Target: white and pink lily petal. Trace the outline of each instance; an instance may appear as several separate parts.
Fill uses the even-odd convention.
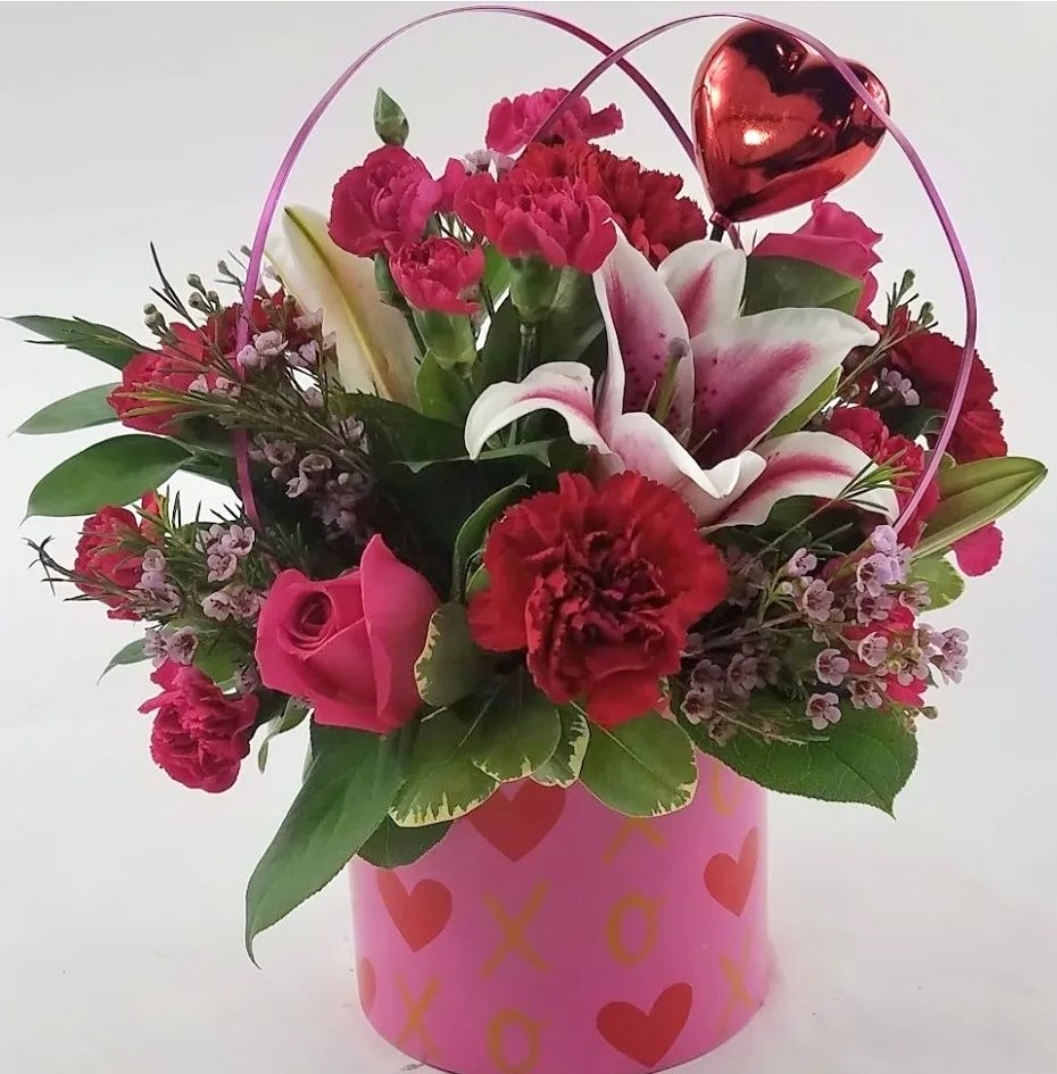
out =
[[[538,367],[519,383],[503,382],[490,386],[472,406],[465,428],[466,451],[476,459],[491,438],[522,417],[546,409],[565,419],[572,440],[595,450],[597,469],[604,474],[633,470],[678,492],[689,504],[702,524],[711,528],[762,523],[780,500],[801,494],[835,499],[873,466],[869,457],[843,439],[824,433],[796,433],[774,439],[705,470],[669,431],[644,412],[621,414],[604,430],[596,416],[593,376],[583,364],[555,362]],[[890,489],[872,489],[854,501],[861,506],[895,517],[896,501]]]

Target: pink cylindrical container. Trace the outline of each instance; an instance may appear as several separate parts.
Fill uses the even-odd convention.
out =
[[[445,839],[414,864],[393,870],[379,869],[357,858],[351,865],[359,995],[366,1016],[376,1031],[407,1055],[454,1074],[637,1074],[665,1070],[709,1052],[741,1028],[763,1003],[770,974],[766,924],[765,792],[710,758],[701,758],[699,787],[693,804],[676,813],[648,820],[626,818],[601,805],[581,784],[564,791],[525,781],[504,785],[484,806],[454,824]]]

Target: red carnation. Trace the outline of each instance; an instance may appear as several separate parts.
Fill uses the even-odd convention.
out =
[[[478,173],[467,178],[455,198],[456,212],[471,229],[487,238],[505,256],[511,258],[538,257],[555,267],[571,266],[585,273],[597,272],[616,242],[609,208],[601,199],[591,194],[582,182],[565,178],[547,178],[515,169],[496,180],[486,173]]]
[[[345,173],[334,187],[329,228],[330,236],[337,245],[359,256],[372,257],[379,252],[396,250],[403,242],[420,240],[434,211],[449,208],[455,187],[461,183],[466,171],[457,161],[450,161],[442,181],[434,180],[423,162],[400,146],[386,145],[369,153],[363,164]]]
[[[558,145],[531,144],[520,157],[513,171],[526,171],[545,176],[565,176],[583,181],[589,192],[601,198],[611,209],[613,218],[632,244],[656,265],[673,251],[691,241],[705,238],[706,222],[701,209],[692,199],[680,195],[683,185],[681,178],[645,168],[633,158],[622,158],[608,151],[581,142]]]
[[[693,514],[678,494],[631,471],[605,480],[596,490],[584,475],[560,474],[558,493],[540,493],[509,509],[490,531],[483,556],[491,587],[470,600],[469,617],[472,633],[482,648],[502,652],[527,649],[527,665],[537,686],[555,704],[585,697],[589,717],[602,726],[612,726],[656,708],[662,703],[660,679],[678,671],[689,628],[725,597],[728,573],[716,549],[700,537]]]
[[[133,356],[122,371],[122,385],[109,394],[107,401],[125,426],[149,433],[164,434],[172,432],[174,424],[187,413],[187,407],[169,402],[154,402],[148,397],[152,389],[187,392],[198,378],[204,377],[206,386],[213,387],[219,376],[208,368],[211,361],[209,341],[199,332],[183,324],[173,324],[169,327],[177,338],[177,344],[163,346],[160,351],[142,352]]]
[[[490,110],[485,144],[489,150],[508,155],[516,154],[529,143],[543,123],[566,97],[568,91],[564,89],[544,89],[531,94],[521,94],[512,99],[503,97]],[[610,135],[623,127],[623,116],[614,103],[598,112],[592,112],[591,105],[585,97],[579,96],[572,100],[559,117],[549,138],[564,141],[586,141]]]
[[[138,520],[127,508],[107,506],[85,520],[77,545],[74,571],[80,577],[76,584],[84,594],[107,605],[111,609],[108,614],[113,619],[137,620],[142,617],[133,609],[133,592],[142,578],[143,553],[150,544],[156,543],[157,529],[151,522]],[[157,497],[152,493],[143,499],[143,509],[150,514],[158,514]]]
[[[162,693],[141,705],[140,712],[156,712],[151,738],[151,756],[170,777],[188,787],[216,793],[229,789],[237,778],[241,761],[249,752],[251,735],[258,709],[258,701],[255,695],[227,696],[203,672],[192,666],[183,666],[167,660],[151,676],[152,681],[163,688]]]
[[[962,348],[941,333],[922,331],[913,333],[895,347],[889,358],[890,364],[909,378],[925,406],[945,412],[949,409],[961,362]],[[947,450],[959,463],[1006,455],[1008,450],[1002,431],[1002,417],[992,401],[996,388],[991,372],[974,351],[967,389]],[[897,313],[896,330],[905,330],[908,316],[904,308]]]
[[[390,268],[393,278],[402,294],[412,306],[420,310],[431,310],[453,315],[473,313],[478,309],[478,304],[466,298],[466,294],[474,289],[484,273],[485,261],[483,250],[477,246],[468,249],[452,238],[431,237],[422,242],[405,244],[390,261]]]

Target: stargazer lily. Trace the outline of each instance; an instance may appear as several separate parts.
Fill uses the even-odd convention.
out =
[[[292,294],[306,312],[323,311],[323,330],[334,334],[337,354],[338,378],[346,391],[374,394],[409,405],[414,405],[415,343],[404,317],[396,310],[382,302],[377,290],[373,260],[352,255],[336,245],[329,237],[326,217],[310,208],[288,206],[282,210],[280,230],[269,241],[266,254],[288,293]]]
[[[565,418],[571,439],[593,449],[604,473],[631,469],[681,492],[706,527],[763,523],[779,500],[802,495],[836,499],[873,465],[861,450],[832,434],[802,431],[769,437],[776,425],[829,379],[854,347],[875,344],[878,335],[853,317],[831,309],[790,308],[740,317],[746,270],[745,254],[704,239],[675,250],[656,270],[623,237],[593,279],[608,338],[608,364],[597,393],[591,370],[579,362],[551,362],[534,369],[520,383],[502,382],[485,389],[470,411],[465,429],[467,450],[475,458],[493,435],[521,417],[544,408]],[[898,507],[891,488],[872,487],[856,495],[856,504],[894,517]]]

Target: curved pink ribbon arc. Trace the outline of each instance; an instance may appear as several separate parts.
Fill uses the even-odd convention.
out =
[[[744,12],[711,12],[682,17],[649,30],[614,50],[580,26],[544,12],[511,5],[477,5],[454,7],[420,17],[396,29],[363,52],[328,89],[301,126],[277,170],[261,212],[251,249],[243,295],[243,314],[238,324],[237,351],[249,341],[249,310],[258,286],[266,239],[282,193],[294,165],[317,122],[341,90],[378,51],[409,30],[439,18],[474,12],[504,14],[533,19],[567,32],[606,55],[577,83],[537,132],[536,137],[544,135],[568,105],[614,65],[624,70],[655,106],[691,159],[695,159],[694,145],[670,107],[643,74],[626,61],[626,56],[643,44],[674,29],[702,19],[715,18],[738,19],[791,34],[814,49],[833,66],[897,142],[922,185],[940,223],[957,266],[964,293],[966,310],[966,334],[959,371],[948,412],[930,460],[895,527],[899,532],[912,515],[938,471],[967,390],[977,329],[977,306],[972,277],[964,251],[945,206],[927,168],[907,136],[867,92],[848,65],[823,42],[803,30],[780,21]],[[259,520],[249,472],[248,439],[244,430],[238,430],[235,439],[239,485],[247,515],[255,525]]]

